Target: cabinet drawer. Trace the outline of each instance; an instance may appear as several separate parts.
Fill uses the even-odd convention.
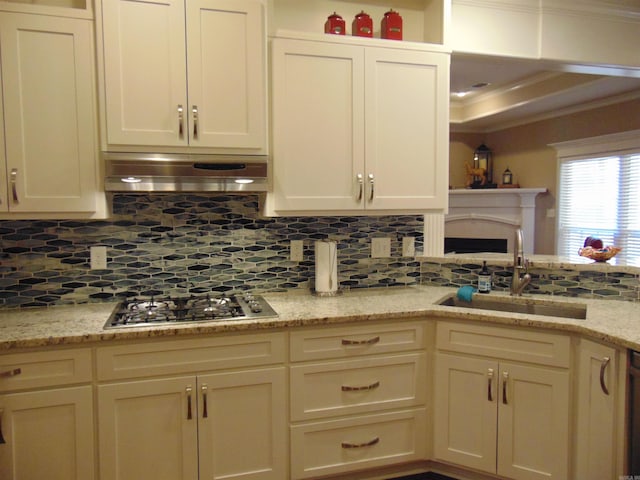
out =
[[[425,324],[399,322],[394,324],[353,326],[296,331],[291,333],[290,357],[292,361],[299,361],[338,358],[369,354],[405,351],[425,348]]]
[[[426,458],[427,442],[426,413],[424,408],[376,415],[364,416],[335,421],[311,423],[291,427],[291,470],[293,479],[299,479],[347,472],[362,469],[420,460]]]
[[[285,362],[285,337],[283,333],[268,334],[225,336],[197,339],[143,343],[97,348],[97,374],[99,380],[108,380],[182,373],[190,373],[227,368],[263,365]]]
[[[436,345],[437,349],[471,354],[482,355],[503,359],[515,360],[539,364],[561,367],[569,367],[570,359],[570,338],[564,335],[507,328],[446,321],[448,322],[438,322],[436,329]]]
[[[23,389],[28,389],[66,385],[91,381],[92,376],[91,353],[90,349],[68,349],[70,350],[49,351],[0,355],[0,392]]]
[[[424,403],[426,394],[426,354],[421,353],[414,354],[367,358],[348,361],[292,366],[290,371],[291,379],[291,416],[293,421],[339,415],[368,412],[376,410],[416,406]]]

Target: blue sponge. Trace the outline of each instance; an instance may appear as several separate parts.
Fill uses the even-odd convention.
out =
[[[457,296],[460,300],[468,302],[471,302],[473,294],[478,290],[472,286],[468,285],[466,286],[460,287],[457,292]]]

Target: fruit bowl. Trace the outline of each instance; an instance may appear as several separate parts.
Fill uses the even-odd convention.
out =
[[[578,250],[579,255],[593,260],[597,262],[605,262],[613,257],[622,250],[622,248],[613,246],[607,246],[603,248],[599,249],[594,248],[590,246],[586,246]]]

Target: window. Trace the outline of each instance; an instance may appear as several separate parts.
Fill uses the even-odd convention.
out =
[[[605,245],[614,245],[622,248],[621,252],[608,263],[640,266],[640,131],[626,133],[552,145],[559,151],[558,215],[557,234],[557,254],[577,260],[579,249],[588,235],[600,238]]]

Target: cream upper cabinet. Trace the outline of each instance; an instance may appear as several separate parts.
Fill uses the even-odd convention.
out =
[[[449,54],[412,44],[413,48],[388,48],[383,41],[373,42],[374,46],[365,45],[357,39],[324,41],[290,38],[275,38],[272,45],[273,135],[273,192],[267,197],[267,212],[276,215],[299,214],[317,212],[325,214],[440,211],[446,207],[448,178],[448,92]]]
[[[102,0],[98,14],[102,32],[103,86],[106,133],[106,148],[117,150],[119,146],[197,148],[231,151],[239,148],[245,153],[266,153],[266,41],[264,4],[259,0]]]
[[[98,209],[97,142],[97,124],[92,23],[88,20],[16,13],[0,13],[0,41],[3,115],[0,121],[4,134],[0,147],[0,213],[35,215],[50,212],[90,214]]]

